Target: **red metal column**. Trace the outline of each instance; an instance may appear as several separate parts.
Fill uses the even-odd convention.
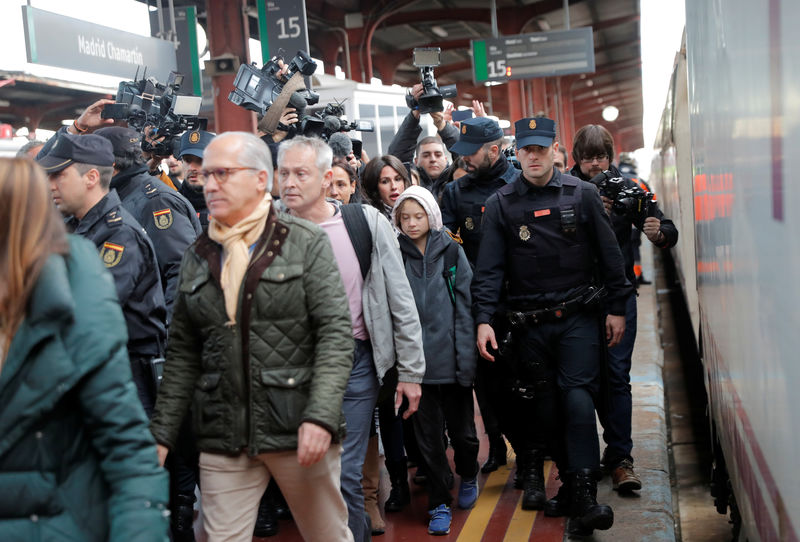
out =
[[[247,45],[247,33],[246,16],[244,12],[246,0],[217,0],[207,3],[208,15],[208,36],[211,58],[224,54],[232,54],[238,57],[242,63],[249,63],[249,53]],[[255,132],[256,126],[255,114],[231,103],[228,98],[236,73],[212,76],[212,86],[214,101],[214,130],[219,133],[226,131],[238,131]]]
[[[533,105],[533,114],[538,115],[546,112],[546,90],[545,79],[541,78],[532,79]]]
[[[523,108],[521,86],[522,81],[516,80],[512,80],[507,83],[509,115],[509,120],[513,123],[523,118],[524,117]]]
[[[561,125],[560,132],[561,136],[559,140],[568,150],[571,150],[575,130],[572,100],[571,94],[569,90],[571,82],[569,77],[563,77],[559,85],[561,90],[560,95],[560,113]]]

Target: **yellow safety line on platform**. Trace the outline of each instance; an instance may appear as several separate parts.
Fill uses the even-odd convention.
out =
[[[529,511],[521,509],[521,495],[511,519],[503,542],[515,542],[526,541],[530,539],[532,529],[538,513],[537,511]],[[547,481],[552,467],[552,461],[546,461],[544,468],[544,480]]]
[[[460,532],[457,542],[480,542],[482,538],[498,502],[510,474],[514,470],[510,467],[502,467],[495,472],[491,473],[482,489],[475,507],[471,511],[465,523]]]

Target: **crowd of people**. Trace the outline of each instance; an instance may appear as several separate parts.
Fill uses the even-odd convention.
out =
[[[409,465],[416,465],[413,480],[426,485],[429,535],[449,534],[454,508],[471,509],[479,498],[478,472],[490,473],[507,463],[507,442],[516,453],[516,487],[523,491],[521,508],[569,518],[568,532],[580,536],[613,526],[613,510],[595,500],[601,466],[611,474],[614,489],[628,492],[642,489],[632,458],[630,366],[636,331],[635,230],[661,249],[677,243],[678,230],[657,208],[646,215],[618,214],[590,180],[602,171],[619,178],[611,134],[600,125],[585,126],[575,134],[571,170],[551,118],[517,119],[512,139],[474,102],[475,117],[454,124],[448,110],[430,114],[437,135],[423,136],[419,111],[408,113],[384,156],[357,155],[347,134],[333,134],[328,141],[291,133],[298,116],[287,108],[275,133],[190,131],[182,135],[174,157],[149,156],[141,150],[144,135],[101,117],[110,100],[100,100],[45,143],[24,148],[19,158],[0,160],[0,396],[4,405],[0,468],[6,490],[0,501],[1,539],[150,540],[192,541],[197,488],[207,540],[244,541],[277,533],[277,518],[291,515],[304,540],[364,542],[384,532],[387,519],[410,503]],[[543,464],[546,456],[556,462],[562,484],[555,498],[546,500]],[[489,441],[488,460],[480,466],[473,396],[476,400]],[[379,437],[392,489],[379,508]],[[600,453],[595,414],[604,427],[605,452]],[[511,146],[516,164],[502,151]]]

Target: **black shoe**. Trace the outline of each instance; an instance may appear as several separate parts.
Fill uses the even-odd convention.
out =
[[[507,450],[505,441],[501,435],[497,434],[498,435],[490,435],[489,440],[490,448],[487,460],[481,468],[481,472],[486,473],[490,473],[496,471],[499,467],[507,464]]]
[[[537,452],[533,452],[526,458],[523,479],[523,493],[521,506],[523,510],[542,510],[547,500],[545,490],[545,486],[543,468],[543,456]]]
[[[559,488],[558,493],[551,499],[546,502],[544,509],[544,515],[547,517],[561,517],[568,516],[570,511],[571,492],[570,489],[570,477],[565,475],[566,476],[560,477],[562,484]]]
[[[196,500],[195,495],[181,494],[176,495],[172,504],[171,517],[171,525],[172,537],[174,542],[195,542],[194,529],[193,531],[194,511],[193,505]]]
[[[425,470],[422,466],[418,466],[416,471],[412,479],[416,485],[427,485],[427,474]]]
[[[524,485],[524,477],[526,468],[525,463],[525,459],[521,455],[517,455],[516,462],[516,467],[514,481],[514,489],[523,489]]]
[[[269,537],[274,536],[278,533],[279,527],[277,514],[272,500],[268,498],[262,498],[259,507],[255,526],[253,536],[258,537]]]
[[[645,279],[643,275],[641,275],[636,279],[636,283],[642,285],[647,285],[652,284],[652,281]]]
[[[596,473],[590,469],[581,469],[572,475],[572,495],[569,520],[567,526],[568,535],[587,536],[592,534],[595,529],[606,530],[613,526],[614,517],[612,507],[598,504],[596,500],[597,486],[597,480]]]
[[[403,478],[404,479],[391,479],[391,491],[384,505],[385,512],[400,512],[404,507],[410,503],[410,490],[407,479]]]

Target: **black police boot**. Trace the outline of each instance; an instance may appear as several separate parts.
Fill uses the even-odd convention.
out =
[[[279,527],[277,515],[273,501],[267,492],[262,498],[259,507],[255,526],[253,536],[258,537],[269,537],[274,536],[278,533]]]
[[[545,490],[545,485],[543,469],[543,455],[537,451],[528,453],[525,462],[525,468],[523,482],[523,493],[521,506],[523,510],[542,510],[547,500]]]
[[[184,494],[176,494],[172,504],[171,525],[172,538],[174,542],[195,542],[194,529],[193,531],[194,511],[193,506],[196,499],[194,495]]]
[[[386,512],[396,512],[401,511],[404,507],[410,503],[410,490],[408,482],[408,474],[405,460],[397,462],[387,462],[386,466],[390,476],[391,488],[390,493],[385,503],[384,507]]]
[[[613,511],[610,506],[598,504],[596,500],[597,488],[597,475],[592,469],[582,469],[572,474],[572,495],[569,520],[567,526],[568,535],[587,536],[592,534],[594,529],[607,530],[613,525],[614,517]]]
[[[514,481],[514,489],[523,489],[524,485],[524,479],[526,467],[525,462],[525,458],[522,454],[516,456],[516,467]]]
[[[486,473],[490,473],[496,471],[499,467],[507,464],[506,456],[507,452],[506,444],[501,434],[491,434],[489,437],[490,448],[487,460],[481,468],[481,472]]]
[[[546,502],[544,509],[544,513],[546,517],[559,517],[568,516],[570,511],[571,495],[571,477],[568,475],[561,475],[560,477],[562,484],[559,488],[558,493],[551,499]]]

